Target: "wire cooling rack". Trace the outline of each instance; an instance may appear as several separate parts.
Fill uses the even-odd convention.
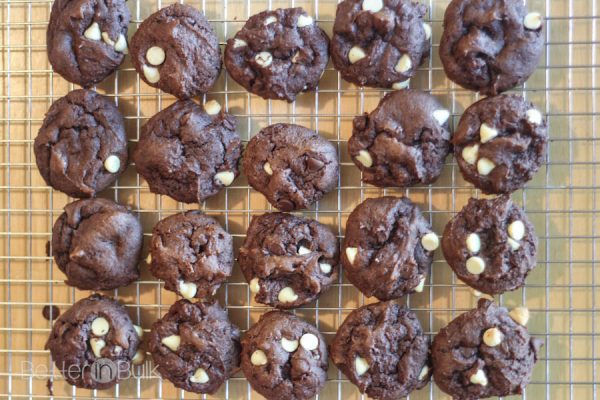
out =
[[[546,15],[546,47],[539,68],[519,92],[535,103],[548,117],[551,141],[546,163],[524,190],[514,193],[513,198],[524,207],[540,238],[539,261],[523,289],[496,298],[507,307],[524,304],[533,312],[528,329],[546,342],[524,397],[531,399],[591,399],[596,397],[598,334],[596,244],[598,240],[597,157],[598,81],[598,0],[528,0],[529,8]],[[62,311],[90,292],[74,290],[63,283],[64,276],[45,253],[52,225],[69,198],[45,185],[36,168],[31,145],[50,103],[74,88],[51,70],[46,54],[45,33],[51,7],[51,0],[0,0],[1,64],[0,219],[0,398],[50,398],[46,380],[53,379],[54,398],[197,398],[152,375],[149,365],[111,390],[95,392],[70,387],[51,364],[49,353],[42,348],[52,324],[41,316],[44,305],[57,305]],[[360,174],[347,155],[346,146],[354,116],[374,108],[384,91],[358,88],[343,81],[330,64],[322,79],[317,92],[301,95],[295,104],[263,100],[246,92],[223,72],[215,88],[205,98],[219,100],[238,120],[240,133],[245,142],[267,124],[291,121],[314,129],[337,145],[342,166],[338,187],[310,210],[301,213],[330,225],[341,239],[348,214],[362,199],[387,194],[407,195],[419,205],[438,233],[471,196],[481,195],[462,179],[451,156],[441,177],[433,186],[380,190],[360,183]],[[432,336],[453,317],[476,305],[472,292],[455,278],[438,250],[423,293],[410,296],[404,300],[419,316],[426,332]],[[248,0],[185,1],[203,10],[217,31],[222,43],[240,29],[247,17],[268,8],[303,6],[330,35],[337,0],[278,1]],[[131,149],[136,145],[140,127],[146,120],[175,99],[143,84],[127,59],[120,70],[96,88],[114,100],[125,117]],[[434,93],[452,113],[452,122],[455,126],[463,110],[478,97],[446,80],[437,53],[443,15],[448,0],[427,0],[433,32],[433,55],[418,73],[410,86]],[[261,195],[251,189],[243,176],[220,194],[199,206],[219,220],[234,237],[236,252],[242,242],[251,216],[272,210]],[[101,195],[128,205],[139,213],[147,240],[156,221],[183,208],[194,208],[151,193],[131,164],[116,184]],[[295,312],[317,326],[329,342],[348,312],[373,299],[365,299],[344,277],[317,301]],[[142,277],[137,283],[110,293],[126,304],[134,321],[147,329],[177,298],[149,274],[145,262],[141,262]],[[237,266],[233,275],[217,295],[234,322],[244,331],[267,309],[251,300],[247,286]],[[358,399],[362,395],[331,365],[327,384],[319,399]],[[239,373],[214,395],[205,398],[259,399]],[[169,2],[150,0],[129,0],[132,17],[130,36],[143,19]],[[448,398],[433,384],[409,396],[413,399]]]

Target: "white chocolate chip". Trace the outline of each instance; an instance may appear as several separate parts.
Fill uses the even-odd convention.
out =
[[[488,329],[484,332],[483,337],[483,341],[487,346],[492,347],[498,346],[502,341],[503,339],[503,334],[498,328],[494,327],[489,329]]]
[[[195,383],[203,384],[209,382],[210,378],[206,372],[203,368],[198,368],[193,375],[189,378],[190,382]]]
[[[266,354],[261,350],[257,350],[252,353],[250,361],[251,361],[252,365],[259,366],[266,365],[268,361],[267,358]]]
[[[362,4],[362,10],[372,12],[370,13],[375,13],[380,11],[383,7],[383,0],[364,0]]]
[[[396,82],[392,85],[392,89],[397,90],[402,90],[408,88],[410,83],[410,79],[407,79],[407,80]]]
[[[235,38],[233,44],[233,48],[239,48],[247,46],[247,42],[241,39]]]
[[[433,232],[430,232],[426,234],[421,238],[421,243],[424,248],[428,251],[432,251],[436,250],[439,246],[439,239],[437,235]]]
[[[160,74],[157,68],[152,67],[145,65],[142,66],[144,76],[149,83],[155,83],[159,81],[160,79]]]
[[[127,41],[124,35],[123,34],[119,34],[119,36],[114,46],[114,49],[119,52],[126,54],[128,53],[128,50]]]
[[[434,118],[440,125],[444,125],[448,120],[450,116],[450,112],[448,110],[442,109],[438,109],[440,110],[435,110],[432,114]]]
[[[475,289],[471,289],[471,291],[474,297],[481,298],[479,297],[484,298],[489,300],[493,300],[493,297],[487,294],[485,294]]]
[[[103,164],[105,169],[110,173],[115,173],[119,171],[121,166],[121,163],[119,157],[115,155],[109,155],[105,160]]]
[[[536,109],[531,109],[526,112],[527,120],[531,123],[536,125],[540,125],[543,121],[543,117],[541,113]]]
[[[193,299],[197,292],[197,286],[194,282],[189,282],[179,281],[179,291],[182,296],[186,299]]]
[[[250,281],[249,286],[249,288],[252,293],[258,293],[260,290],[259,278],[254,278]]]
[[[481,143],[485,143],[493,139],[498,136],[498,131],[494,128],[490,126],[485,123],[483,123],[480,128],[480,139]]]
[[[209,115],[217,115],[221,110],[221,105],[215,100],[210,100],[205,103],[204,104],[204,108],[205,112]]]
[[[145,352],[142,352],[144,351],[138,349],[132,359],[132,363],[135,365],[140,365],[144,362],[145,358]]]
[[[319,266],[321,270],[324,274],[328,274],[331,272],[332,268],[332,267],[330,264],[326,263],[319,263]]]
[[[467,236],[466,243],[467,248],[471,253],[475,254],[479,252],[481,247],[481,243],[479,235],[475,233],[472,233]]]
[[[402,55],[397,63],[394,68],[396,72],[401,73],[405,73],[409,71],[412,67],[412,62],[409,55],[407,54],[403,54],[405,55]]]
[[[293,64],[294,63],[297,63],[298,59],[299,55],[300,57],[300,53],[298,50],[294,55],[291,60]]]
[[[284,350],[289,353],[292,353],[297,350],[299,344],[298,340],[288,340],[287,338],[283,337],[282,336],[281,343],[281,344]]]
[[[135,331],[136,331],[137,337],[141,339],[142,338],[144,333],[142,327],[134,324],[133,326]]]
[[[422,293],[424,289],[425,279],[425,277],[421,277],[418,285],[414,288],[415,292],[420,293]]]
[[[319,345],[319,340],[317,336],[311,333],[306,333],[301,336],[300,341],[300,346],[303,348],[308,351],[312,351],[317,349]]]
[[[357,356],[354,361],[354,364],[357,376],[361,376],[369,369],[369,365],[367,361],[363,358],[359,356]]]
[[[273,175],[273,171],[271,166],[269,162],[265,162],[263,166],[264,171],[269,175]]]
[[[103,339],[95,338],[91,338],[90,341],[90,347],[95,357],[100,358],[102,349],[106,347],[106,343]]]
[[[483,370],[477,370],[476,374],[471,375],[469,379],[472,384],[475,384],[483,386],[487,386],[488,382],[487,376]]]
[[[542,17],[540,13],[538,12],[530,12],[525,16],[524,21],[524,27],[530,30],[535,30],[539,29],[542,25]]]
[[[479,144],[475,144],[475,145],[464,147],[461,154],[464,161],[473,166],[476,162],[478,157]]]
[[[150,254],[149,252],[146,258],[146,262],[147,264],[151,264],[152,260],[151,252]]]
[[[277,18],[276,17],[271,15],[272,16],[269,16],[265,19],[264,24],[265,26],[270,24],[273,23],[277,22]]]
[[[525,327],[529,320],[530,316],[529,310],[527,308],[521,307],[517,307],[515,308],[509,312],[509,316],[517,323]]]
[[[477,165],[477,170],[480,175],[486,176],[495,168],[495,164],[490,160],[487,158],[482,158],[478,160]]]
[[[360,150],[358,155],[355,157],[357,161],[359,161],[364,167],[369,168],[373,165],[373,160],[369,152],[365,150]]]
[[[105,318],[101,317],[98,317],[92,321],[91,328],[93,334],[97,336],[102,336],[109,332],[110,326],[108,322]]]
[[[270,52],[263,52],[256,54],[255,59],[256,63],[260,66],[264,68],[268,67],[272,64],[273,58]]]
[[[297,254],[299,255],[303,255],[310,254],[311,252],[311,250],[303,246],[299,246],[299,248],[297,250]]]
[[[91,40],[101,40],[101,32],[99,26],[97,22],[93,22],[84,32],[84,37]]]
[[[507,241],[509,245],[511,248],[511,250],[515,251],[519,249],[520,247],[520,243],[516,241],[511,238],[507,238]]]
[[[179,335],[171,335],[167,337],[166,337],[161,340],[161,343],[173,351],[177,351],[180,345],[181,341],[181,339]]]
[[[517,241],[520,241],[525,235],[525,227],[522,221],[518,220],[517,220],[508,225],[508,233],[511,238]]]
[[[312,25],[313,23],[313,18],[310,16],[304,15],[300,15],[298,18],[297,22],[297,26],[300,28]]]
[[[226,186],[230,186],[233,181],[235,177],[235,174],[231,171],[221,171],[223,172],[219,172],[215,175],[215,179],[223,185]]]
[[[117,345],[114,347],[114,351],[116,354],[120,354],[122,352],[123,348],[121,346]]]
[[[282,303],[290,303],[296,301],[298,298],[298,296],[291,287],[285,287],[279,292],[278,296],[278,300]]]
[[[352,247],[347,247],[345,251],[347,257],[350,264],[354,264],[354,262],[358,252],[358,248]]]
[[[420,372],[418,376],[418,380],[421,381],[424,379],[425,379],[429,372],[429,367],[426,365],[425,365]]]
[[[431,38],[432,34],[432,29],[430,25],[426,23],[423,23],[422,25],[425,32],[426,41],[427,40],[429,40]]]
[[[469,273],[476,275],[478,275],[482,273],[485,269],[485,263],[483,259],[479,257],[475,256],[473,256],[468,259],[466,263],[466,267]]]
[[[108,33],[109,32],[102,32],[101,36],[104,42],[110,46],[114,47],[115,46],[115,42],[111,39]]]
[[[363,49],[357,46],[353,46],[349,51],[348,55],[349,63],[354,64],[367,56]]]
[[[156,46],[152,46],[147,50],[146,54],[146,58],[149,64],[156,66],[163,64],[165,60],[166,56],[164,50],[160,47]]]

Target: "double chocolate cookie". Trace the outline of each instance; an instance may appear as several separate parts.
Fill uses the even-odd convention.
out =
[[[288,124],[274,124],[263,129],[249,141],[244,154],[243,167],[249,183],[253,188],[262,193],[273,206],[283,211],[289,211],[306,208],[319,200],[336,186],[338,180],[339,166],[336,149],[331,143],[310,129],[298,125]]]
[[[523,286],[528,273],[536,266],[536,258],[537,240],[534,229],[524,212],[505,195],[492,199],[470,199],[468,203],[446,226],[442,242],[442,249],[448,263],[460,279],[472,287],[482,292],[493,295],[517,289]]]
[[[233,79],[249,91],[266,99],[278,99],[293,102],[300,92],[314,90],[328,62],[328,52],[329,40],[325,33],[303,9],[298,7],[265,11],[250,17],[242,29],[232,38],[228,40],[224,55],[225,64],[228,72]]]
[[[59,268],[67,277],[66,284],[85,290],[107,290],[125,286],[139,278],[138,262],[143,242],[142,228],[138,219],[125,207],[104,198],[79,200],[66,205],[63,212],[55,222],[52,233],[52,253]]]
[[[202,13],[193,7],[185,4],[175,3],[156,12],[143,21],[133,36],[131,42],[131,56],[133,64],[142,79],[149,85],[160,89],[181,99],[185,99],[205,93],[213,86],[219,75],[221,66],[220,44],[213,28]]]
[[[444,20],[444,29],[439,48],[441,60],[448,78],[465,88],[479,92],[485,95],[495,95],[510,89],[525,82],[534,71],[538,63],[544,47],[544,36],[542,32],[542,18],[539,12],[528,12],[525,2],[521,0],[496,1],[492,0],[453,0],[446,10]]]
[[[420,183],[429,184],[435,181],[441,173],[445,159],[450,150],[450,134],[448,130],[448,121],[450,114],[434,97],[424,92],[407,90],[392,92],[385,96],[374,111],[355,118],[353,122],[353,133],[348,142],[348,150],[355,164],[361,169],[363,182],[382,187],[395,186],[403,187]]]
[[[259,216],[254,216],[247,231],[246,238],[239,252],[238,261],[244,275],[257,302],[279,308],[292,308],[300,306],[316,299],[322,292],[326,291],[337,278],[339,257],[339,246],[337,238],[329,228],[314,220],[299,217],[284,213],[270,213]]]
[[[357,85],[365,86],[400,89],[406,88],[411,77],[415,74],[416,70],[429,55],[430,47],[431,27],[423,22],[423,17],[427,12],[427,7],[415,1],[407,0],[345,0],[338,4],[331,43],[331,53],[334,65],[344,79]]]
[[[312,398],[324,387],[327,376],[328,362],[327,346],[323,337],[315,327],[287,312],[277,311],[271,311],[261,316],[259,321],[248,330],[242,340],[241,365],[242,370],[253,389],[270,400],[280,399],[299,400]]]
[[[509,193],[521,188],[531,179],[545,159],[548,139],[546,123],[541,113],[528,101],[517,95],[501,95],[481,100],[472,105],[464,112],[453,138],[455,156],[463,177],[487,194],[496,194]]]
[[[229,186],[239,174],[238,163],[242,149],[241,140],[236,131],[237,122],[233,116],[225,112],[216,101],[210,101],[201,106],[190,100],[183,100],[175,103],[155,115],[142,127],[139,142],[133,154],[137,172],[145,178],[152,192],[167,195],[179,201],[187,203],[201,202],[207,198],[216,194],[224,187]]]
[[[187,300],[179,300],[171,306],[168,312],[163,317],[153,324],[147,340],[148,348],[151,353],[160,375],[171,382],[177,387],[189,392],[202,393],[215,393],[223,383],[239,369],[240,337],[240,330],[230,322],[224,310],[215,302],[204,302],[192,303]]]
[[[393,400],[405,397],[413,391],[426,385],[430,378],[429,355],[429,343],[415,314],[409,310],[393,302],[381,302],[363,306],[348,315],[334,337],[331,347],[331,357],[336,366],[360,389],[361,393],[366,393],[370,398],[382,400]]]
[[[115,385],[119,379],[124,379],[130,376],[130,365],[143,357],[138,348],[140,341],[141,328],[133,324],[125,308],[116,301],[98,294],[94,294],[78,301],[55,321],[45,347],[49,351],[56,366],[61,372],[69,384],[82,388],[93,389],[106,389]]]
[[[205,297],[213,295],[223,282],[230,276],[233,264],[233,251],[232,238],[220,225],[216,220],[198,211],[188,211],[184,213],[172,215],[158,222],[154,227],[150,246],[151,262],[149,268],[152,274],[165,282],[165,288],[175,292],[188,299]]]
[[[114,103],[93,91],[80,89],[72,91],[52,104],[45,117],[34,143],[34,151],[38,168],[43,178],[48,185],[73,197],[93,197],[114,182],[120,173],[125,170],[128,158],[126,137],[123,118]]]
[[[471,400],[490,397],[500,397],[521,394],[531,379],[532,370],[537,359],[539,350],[543,341],[531,337],[525,327],[529,314],[526,309],[517,308],[509,312],[505,309],[486,299],[480,299],[477,308],[459,316],[442,329],[435,338],[431,349],[434,380],[441,390],[456,399]]]
[[[125,0],[109,0],[105,1],[89,0],[56,0],[53,4],[46,35],[48,59],[54,70],[67,80],[71,82],[87,88],[99,83],[119,67],[122,62],[127,51],[127,32],[130,19],[130,13]]]

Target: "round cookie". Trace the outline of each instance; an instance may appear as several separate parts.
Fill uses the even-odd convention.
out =
[[[131,16],[125,0],[109,0],[105,1],[87,0],[56,0],[53,4],[46,35],[48,59],[55,71],[68,81],[87,88],[92,86],[102,81],[119,67],[128,51],[127,46],[127,31]]]
[[[542,16],[537,12],[528,13],[524,0],[495,1],[491,0],[453,0],[445,11],[444,28],[439,48],[440,56],[445,71],[448,78],[465,88],[479,92],[484,95],[495,95],[510,89],[525,82],[536,68],[544,47],[544,35],[542,31]]]
[[[401,89],[406,88],[417,69],[429,55],[430,49],[431,27],[423,22],[423,17],[427,12],[427,7],[415,1],[405,0],[344,0],[338,4],[331,43],[331,54],[335,68],[339,71],[344,79],[357,85],[375,87]]]
[[[328,141],[310,129],[297,125],[280,123],[268,126],[262,130],[250,140],[244,153],[243,168],[249,183],[254,189],[262,193],[272,205],[282,211],[289,211],[307,208],[314,203],[322,198],[324,194],[334,189],[338,182],[339,166],[336,148]]]
[[[446,226],[442,242],[442,249],[447,262],[462,281],[481,292],[493,295],[515,290],[523,286],[527,275],[536,265],[537,239],[534,229],[523,210],[514,204],[507,195],[491,199],[469,199],[468,203]]]
[[[385,197],[367,199],[354,209],[347,220],[342,255],[342,262],[345,274],[349,281],[368,297],[374,296],[380,300],[389,300],[399,298],[410,293],[423,291],[426,275],[432,263],[433,252],[439,245],[439,240],[417,207],[407,197]]]
[[[429,342],[423,331],[419,321],[413,312],[393,302],[381,302],[363,306],[351,312],[338,329],[331,345],[331,357],[336,366],[357,386],[362,393],[366,393],[370,398],[384,400],[393,400],[405,397],[413,391],[426,385],[430,378],[429,355]]]
[[[126,207],[106,199],[97,198],[80,200],[68,204],[64,207],[64,211],[55,222],[52,233],[52,253],[59,268],[67,277],[65,283],[83,290],[108,290],[126,286],[139,278],[138,262],[143,242],[142,228],[138,220]]]
[[[131,58],[134,66],[142,79],[149,85],[160,89],[181,99],[187,99],[208,92],[213,86],[219,75],[221,67],[221,59],[219,41],[213,28],[203,14],[193,7],[185,4],[176,3],[159,10],[143,21],[133,36],[131,42]]]
[[[545,160],[548,140],[547,125],[541,113],[529,102],[517,95],[501,95],[496,97],[486,98],[475,103],[465,111],[453,136],[454,154],[464,179],[473,184],[487,194],[498,194],[509,193],[521,188],[530,180]]]
[[[224,55],[225,66],[233,79],[247,90],[266,99],[285,100],[292,103],[300,92],[314,90],[328,62],[329,54],[329,40],[324,31],[316,26],[313,19],[301,7],[264,11],[250,17],[242,29],[232,38],[228,40]]]
[[[34,143],[34,151],[39,171],[46,183],[55,189],[77,198],[93,197],[99,192],[111,185],[126,168],[128,158],[126,137],[123,118],[114,103],[93,91],[80,89],[72,91],[52,104],[45,117]]]
[[[113,299],[98,294],[94,294],[76,302],[54,322],[50,335],[45,345],[45,349],[50,351],[53,360],[69,384],[82,388],[93,389],[106,389],[112,387],[121,379],[127,379],[130,375],[130,367],[143,353],[137,349],[140,342],[137,331],[141,332],[141,328],[133,324],[125,308]]]
[[[154,226],[150,246],[151,262],[149,266],[150,271],[155,277],[164,281],[166,289],[173,291],[187,299],[207,297],[213,295],[224,281],[230,276],[233,264],[233,247],[232,238],[220,225],[216,220],[199,211],[189,211],[170,216],[160,221]]]
[[[503,397],[522,393],[531,379],[532,370],[537,360],[542,341],[531,337],[524,326],[528,318],[527,309],[517,308],[510,312],[487,299],[480,299],[476,308],[459,316],[442,329],[434,339],[431,349],[434,379],[439,388],[456,399],[471,400],[492,397]]]
[[[261,316],[259,321],[248,330],[242,340],[241,367],[244,374],[253,389],[269,400],[279,399],[294,400],[300,400],[312,398],[324,387],[327,377],[328,361],[327,344],[317,328],[287,312],[279,311],[271,311]]]
[[[396,186],[405,187],[420,183],[427,184],[433,183],[441,173],[445,159],[450,150],[450,134],[448,128],[448,121],[450,114],[434,97],[426,93],[412,90],[391,92],[383,98],[375,110],[355,118],[353,124],[353,133],[348,142],[348,150],[353,161],[361,171],[363,181],[380,187]]]
[[[202,393],[215,393],[223,383],[239,369],[240,341],[240,330],[230,322],[226,313],[216,302],[202,302],[192,303],[187,300],[179,300],[171,306],[167,314],[153,324],[147,340],[148,347],[158,371],[163,378],[168,380],[177,387],[189,392]]]
[[[245,240],[239,252],[238,262],[243,273],[257,302],[279,308],[294,308],[315,300],[337,279],[339,258],[339,246],[337,238],[328,227],[314,220],[283,213],[269,213],[259,216],[253,216]]]
[[[216,101],[210,101],[201,106],[190,100],[183,100],[175,103],[155,115],[142,127],[139,142],[133,153],[137,171],[147,181],[151,191],[158,194],[165,194],[179,201],[187,203],[199,203],[207,198],[216,194],[224,187],[229,186],[239,174],[238,163],[242,148],[241,140],[236,131],[237,122],[231,114],[226,113]]]

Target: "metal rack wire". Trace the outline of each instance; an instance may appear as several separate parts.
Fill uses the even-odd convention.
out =
[[[546,50],[538,70],[520,91],[548,115],[551,141],[547,162],[526,189],[512,195],[525,209],[540,235],[539,262],[523,289],[496,298],[506,306],[526,304],[532,312],[530,331],[546,342],[525,397],[532,399],[590,399],[596,397],[598,337],[596,246],[598,240],[596,130],[598,115],[597,57],[600,1],[596,0],[528,0],[528,6],[546,16]],[[44,305],[56,305],[62,310],[89,293],[65,286],[62,274],[45,251],[54,220],[70,199],[46,186],[37,171],[31,145],[49,104],[74,88],[53,72],[46,58],[45,33],[52,0],[0,0],[1,79],[0,198],[0,398],[50,398],[46,380],[53,378],[54,398],[190,398],[198,396],[175,389],[170,383],[151,376],[132,377],[108,391],[94,392],[70,387],[51,364],[48,352],[42,349],[52,323],[40,317]],[[337,146],[342,164],[338,188],[305,214],[331,226],[341,238],[348,213],[364,198],[387,194],[406,194],[419,204],[439,234],[448,220],[472,196],[481,195],[462,179],[451,156],[440,179],[433,186],[380,190],[360,183],[360,174],[347,156],[346,147],[353,116],[374,108],[384,91],[358,88],[346,83],[329,65],[316,93],[301,95],[295,104],[266,101],[249,94],[224,73],[208,97],[219,101],[238,118],[240,135],[246,141],[265,125],[288,120],[317,130]],[[476,299],[468,288],[456,280],[438,250],[424,293],[411,296],[404,300],[418,314],[426,332],[432,335],[458,314],[474,306]],[[336,0],[185,0],[205,12],[223,42],[242,26],[247,17],[266,8],[303,6],[329,34],[335,13]],[[136,144],[141,124],[174,99],[143,84],[127,59],[119,71],[96,88],[113,99],[124,115],[131,146]],[[478,97],[450,83],[445,77],[437,54],[443,13],[449,0],[426,0],[433,29],[433,54],[411,83],[411,87],[433,92],[451,111],[454,125],[463,110]],[[250,188],[242,176],[229,188],[199,207],[217,218],[233,236],[237,252],[251,216],[271,209],[262,196]],[[131,206],[140,216],[147,241],[155,221],[189,206],[152,194],[130,165],[120,180],[102,195]],[[338,283],[317,301],[295,312],[317,326],[329,341],[348,312],[368,301],[341,276]],[[150,275],[143,261],[141,281],[110,293],[126,304],[134,321],[146,329],[177,299]],[[247,286],[237,266],[233,276],[217,295],[234,322],[244,331],[267,309],[251,301]],[[331,365],[327,384],[319,399],[358,399],[361,394]],[[259,399],[240,373],[209,398]],[[169,2],[157,0],[129,0],[133,18],[130,36],[143,19]],[[409,397],[413,399],[446,398],[433,383]]]

